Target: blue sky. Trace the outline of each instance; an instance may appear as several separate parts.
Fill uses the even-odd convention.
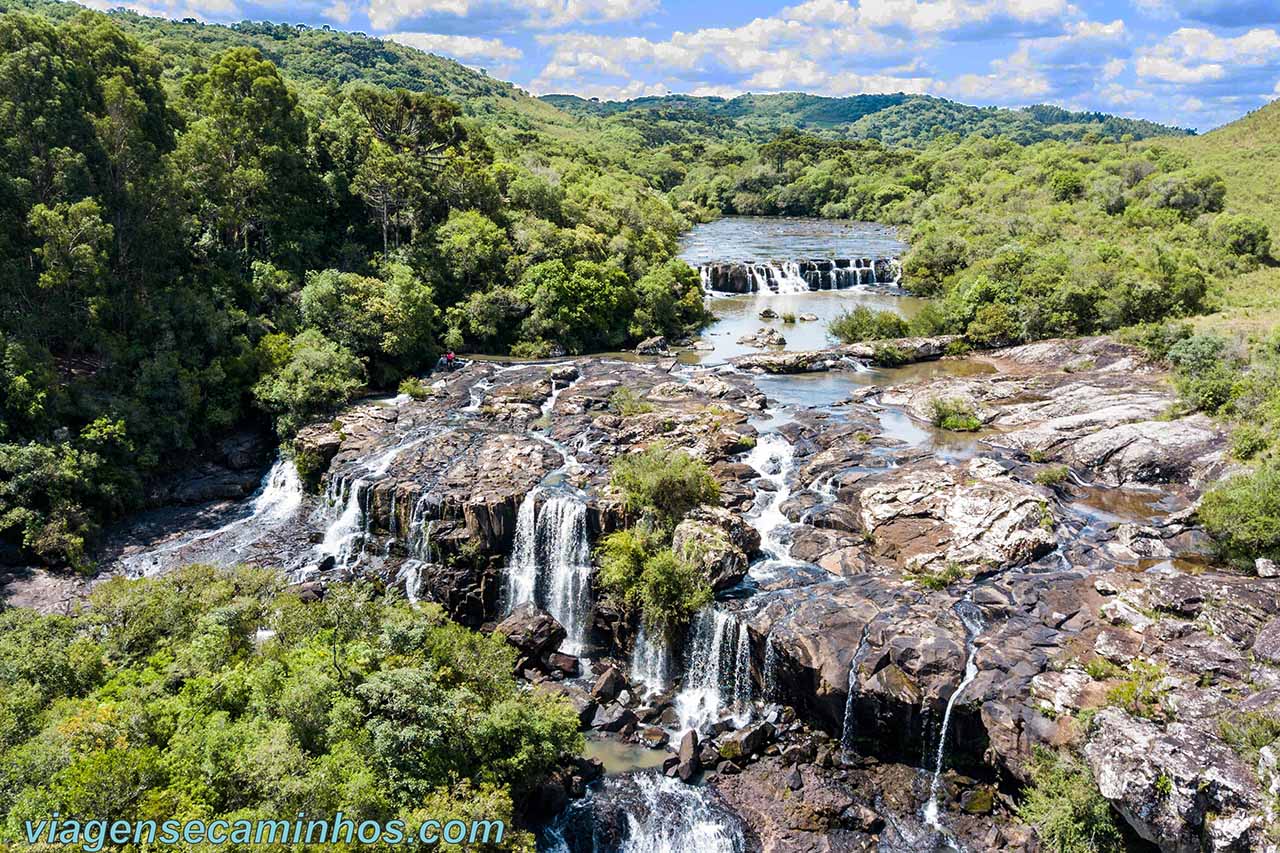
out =
[[[1208,130],[1280,96],[1280,0],[1126,0],[1119,2],[1052,0],[813,0],[791,4],[746,0],[358,0],[91,0],[91,6],[127,6],[144,13],[224,22],[247,19],[323,25],[371,33],[454,58],[539,94],[561,91],[610,99],[673,92],[730,96],[746,92],[801,91],[831,95],[906,91],[929,93],[969,103],[1015,106],[1041,102],[1141,117]]]

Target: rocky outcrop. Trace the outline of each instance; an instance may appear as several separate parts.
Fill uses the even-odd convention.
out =
[[[777,329],[762,327],[754,333],[737,339],[739,344],[760,348],[775,347],[781,347],[786,345],[786,339]]]
[[[839,346],[821,350],[751,354],[733,358],[729,361],[740,369],[759,373],[788,374],[846,369],[855,369],[864,364],[885,362],[892,366],[936,359],[944,355],[948,346],[960,339],[955,336],[937,336],[895,339]],[[739,343],[750,343],[746,338]]]
[[[1142,838],[1157,845],[1163,853],[1239,853],[1265,849],[1268,831],[1263,812],[1263,795],[1252,768],[1245,766],[1236,753],[1218,739],[1193,726],[1176,722],[1162,729],[1150,721],[1137,719],[1114,707],[1099,712],[1084,752],[1100,790]]]
[[[869,551],[880,562],[890,562],[908,573],[939,575],[957,572],[971,574],[1023,566],[1056,548],[1053,513],[1043,494],[1034,487],[1014,480],[1003,467],[989,460],[972,459],[964,468],[927,463],[862,479],[852,499],[864,535],[870,540]]]
[[[673,537],[673,549],[682,556],[700,566],[715,591],[721,591],[737,584],[745,576],[750,560],[758,552],[760,541],[759,533],[739,516],[720,507],[703,506],[693,511],[676,527]]]

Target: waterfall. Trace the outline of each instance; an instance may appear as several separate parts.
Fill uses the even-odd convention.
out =
[[[549,853],[713,853],[742,853],[748,848],[739,820],[716,802],[707,788],[688,785],[654,772],[637,772],[606,778],[600,787],[568,807],[545,831],[538,848]],[[618,837],[600,838],[601,819],[599,814],[625,814],[625,827],[619,827]]]
[[[121,560],[129,576],[154,575],[169,565],[162,557],[207,541],[218,540],[216,552],[201,560],[213,559],[220,562],[222,557],[228,557],[254,541],[262,526],[273,527],[295,516],[303,503],[304,489],[293,462],[278,456],[262,478],[245,514],[214,529],[186,536],[161,546]]]
[[[847,696],[842,727],[841,747],[846,751],[850,751],[853,746],[853,739],[855,732],[853,715],[855,698],[859,691],[858,674],[859,664],[868,644],[869,632],[872,620],[868,620],[863,629],[859,643],[851,660],[847,688]]]
[[[745,723],[751,715],[755,696],[754,683],[752,676],[752,652],[749,629],[746,621],[739,619],[733,673],[733,707],[741,723]]]
[[[574,494],[548,494],[546,490],[534,489],[525,498],[518,511],[515,537],[507,568],[507,613],[518,605],[530,602],[542,604],[565,628],[567,636],[563,649],[570,654],[581,654],[585,648],[591,610],[590,586],[591,562],[586,503]]]
[[[976,655],[978,648],[976,644],[977,637],[984,627],[981,610],[967,598],[957,602],[955,609],[965,628],[968,651],[963,679],[949,699],[945,709],[936,755],[935,767],[930,786],[929,799],[924,809],[923,817],[927,824],[936,829],[942,829],[939,821],[937,800],[941,779],[948,729],[953,708],[960,696],[977,675]]]
[[[785,539],[791,525],[780,508],[791,495],[788,477],[794,465],[794,449],[784,436],[774,431],[761,435],[756,446],[745,456],[744,461],[775,486],[772,491],[759,491],[757,499],[765,502],[752,513],[750,522],[761,535],[761,549],[768,557],[763,563],[752,567],[753,576],[768,578],[778,566],[790,562],[790,543]]]
[[[565,628],[567,637],[563,647],[568,654],[580,655],[585,649],[591,609],[590,588],[591,567],[587,525],[587,508],[585,502],[566,495],[557,495],[544,503],[538,524],[539,538],[545,541],[550,574],[547,609]]]
[[[739,725],[749,722],[753,708],[754,692],[750,638],[747,624],[732,613],[711,605],[700,612],[692,624],[686,649],[685,669],[682,688],[675,698],[675,706],[681,731],[697,729],[718,719],[723,710],[732,710]]]
[[[343,509],[326,530],[322,542],[315,548],[321,559],[333,558],[337,566],[347,566],[351,561],[357,541],[362,541],[365,521],[364,500],[368,492],[368,483],[361,478],[346,484],[341,477],[332,477],[326,495],[327,502],[333,505],[342,503]]]
[[[525,496],[518,510],[516,528],[512,552],[508,559],[507,572],[507,613],[519,605],[534,601],[538,573],[537,556],[537,503],[540,492],[535,488]]]
[[[765,638],[765,657],[762,676],[763,686],[763,699],[767,702],[775,702],[779,700],[780,692],[777,681],[779,665],[777,645],[771,632]]]
[[[630,680],[633,685],[641,685],[645,690],[645,695],[652,695],[664,692],[670,684],[671,672],[670,650],[664,637],[651,638],[646,628],[642,624],[636,636],[632,655]]]
[[[696,729],[717,719],[721,708],[721,674],[726,636],[730,631],[735,620],[728,612],[715,608],[713,604],[699,612],[692,625],[686,655],[684,686],[675,698],[675,708],[679,718],[680,731]]]

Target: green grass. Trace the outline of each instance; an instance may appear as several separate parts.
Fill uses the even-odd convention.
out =
[[[1274,101],[1238,120],[1201,136],[1163,140],[1171,148],[1186,155],[1198,168],[1219,173],[1227,184],[1227,211],[1249,215],[1264,222],[1270,227],[1273,242],[1272,255],[1280,254],[1280,181],[1276,176],[1280,175],[1280,101]],[[1280,321],[1280,264],[1225,280],[1220,284],[1220,310],[1195,320],[1200,328],[1248,335],[1274,328]]]
[[[934,426],[945,430],[967,432],[977,431],[982,427],[982,423],[970,405],[965,400],[936,398],[931,401],[931,422]]]

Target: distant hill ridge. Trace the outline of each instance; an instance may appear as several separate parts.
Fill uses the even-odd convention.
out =
[[[1193,135],[1193,131],[1140,119],[1130,119],[1099,112],[1075,112],[1051,105],[1037,105],[1016,109],[971,106],[933,96],[902,93],[829,97],[799,93],[748,94],[729,99],[683,95],[653,96],[621,101],[588,100],[574,95],[552,94],[541,99],[571,114],[638,121],[645,116],[675,123],[709,122],[729,126],[748,136],[768,134],[787,126],[826,136],[879,139],[887,144],[923,144],[944,133],[1004,135],[1024,144],[1053,138],[1078,139],[1091,132],[1103,138],[1119,139],[1128,134],[1136,139],[1164,136]]]

